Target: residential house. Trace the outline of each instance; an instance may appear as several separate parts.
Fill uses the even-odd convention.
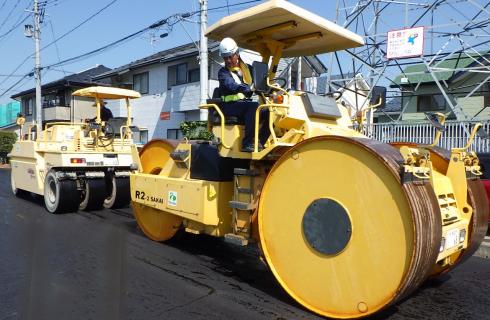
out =
[[[133,121],[135,125],[147,127],[149,138],[161,138],[176,139],[181,138],[180,123],[186,121],[207,120],[206,113],[199,110],[200,96],[200,72],[198,43],[191,43],[162,51],[108,71],[97,76],[93,79],[110,82],[114,86],[132,89],[138,91],[142,94],[142,98],[131,101],[133,108]],[[208,45],[209,51],[209,75],[208,96],[211,97],[214,90],[218,85],[217,74],[222,62],[218,52],[219,42],[209,41]],[[304,57],[301,69],[301,78],[305,79],[326,72],[326,68],[317,57]],[[297,62],[293,59],[284,59],[279,66],[278,75],[290,79],[289,83],[291,86],[297,77]],[[113,110],[114,115],[125,116],[124,102],[109,102],[108,106]],[[259,55],[249,50],[242,50],[241,55],[242,59],[248,63],[261,59]],[[287,72],[288,66],[293,71]]]
[[[84,71],[66,76],[60,79],[41,85],[42,114],[43,124],[50,122],[63,121],[82,121],[86,119],[95,117],[95,109],[93,106],[93,100],[87,98],[77,97],[75,101],[70,94],[81,88],[98,85],[108,85],[102,81],[94,81],[93,77],[110,69],[102,65],[98,65],[94,67]],[[35,92],[35,87],[12,95],[11,98],[19,101],[21,106],[21,111],[27,119],[22,132],[27,132],[26,129],[35,118],[36,103]],[[10,128],[15,130],[18,126],[12,126]]]
[[[458,53],[432,65],[432,69],[438,81],[447,95],[451,104],[447,101],[425,64],[416,64],[406,67],[403,72],[394,79],[395,84],[390,87],[399,87],[401,91],[400,107],[392,106],[396,112],[403,112],[401,121],[419,121],[425,119],[425,112],[440,112],[449,114],[448,119],[457,119],[456,115],[452,111],[451,105],[458,106],[463,110],[464,116],[457,120],[490,120],[489,110],[490,104],[490,82],[488,82],[489,61],[490,53],[473,54]],[[380,122],[389,121],[389,117],[379,117]]]

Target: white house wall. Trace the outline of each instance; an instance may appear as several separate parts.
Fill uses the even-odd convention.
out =
[[[166,91],[167,83],[167,65],[163,64],[153,64],[148,66],[139,68],[122,74],[116,77],[119,84],[129,85],[133,86],[133,76],[137,74],[148,72],[149,76],[148,80],[149,84],[148,90],[149,90],[148,94],[159,94]]]
[[[149,139],[162,138],[167,138],[167,129],[179,129],[181,121],[185,121],[185,113],[177,112],[171,112],[171,99],[169,99],[167,93],[164,93],[159,95],[152,95],[144,96],[140,98],[131,100],[133,124],[135,126],[147,128]],[[115,117],[127,117],[127,112],[124,100],[120,100],[116,101],[111,101],[107,106],[112,110]],[[163,112],[170,112],[170,120],[161,120],[159,115]]]
[[[160,94],[146,95],[138,99],[129,100],[132,106],[132,112],[133,124],[140,127],[144,127],[148,129],[148,136],[150,139],[161,138],[167,138],[167,129],[180,129],[181,122],[186,121],[190,121],[203,120],[201,114],[199,107],[199,82],[187,84],[172,87],[172,89]],[[112,111],[115,117],[126,117],[127,113],[124,100],[119,100],[115,101],[108,101],[107,107]],[[214,88],[218,86],[218,81],[210,79],[209,83],[210,97]],[[160,115],[164,112],[170,112],[170,120],[161,120]]]
[[[171,112],[183,112],[187,111],[194,110],[199,107],[200,97],[200,82],[195,82],[181,85],[173,86],[169,92],[171,93]]]

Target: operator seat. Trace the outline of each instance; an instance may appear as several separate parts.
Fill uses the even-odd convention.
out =
[[[221,126],[221,120],[219,115],[214,108],[208,108],[208,119],[210,123],[214,126]],[[211,99],[207,99],[206,102],[208,104],[215,104],[221,108],[223,101],[220,92],[219,87],[214,89],[213,94]],[[240,119],[239,117],[233,116],[225,116],[225,125],[244,125],[244,119]]]

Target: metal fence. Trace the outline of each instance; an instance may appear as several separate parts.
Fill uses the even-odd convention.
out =
[[[370,130],[366,130],[365,134],[370,137],[387,143],[405,141],[421,144],[431,144],[434,139],[436,129],[429,123],[412,123],[408,124],[392,123],[383,124],[373,124]],[[446,121],[445,126],[445,130],[442,134],[438,145],[443,148],[449,150],[455,147],[462,147],[466,145],[473,127],[479,121]],[[490,139],[483,139],[477,135],[470,148],[470,150],[480,153],[486,152],[490,152]],[[483,124],[483,128],[486,132],[490,132],[490,121],[479,122]]]

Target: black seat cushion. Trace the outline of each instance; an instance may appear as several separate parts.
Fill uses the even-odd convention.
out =
[[[213,98],[211,99],[207,99],[206,102],[208,104],[214,104],[218,105],[222,103],[224,101],[220,98]]]
[[[206,102],[208,104],[216,104],[220,109],[223,102],[223,101],[220,94],[219,87],[218,87],[213,90],[213,95],[211,99],[207,99]],[[213,126],[217,126],[221,125],[221,120],[219,115],[214,108],[209,108],[208,111],[209,120]],[[244,120],[234,116],[225,116],[225,125],[244,125]]]
[[[217,126],[221,125],[221,119],[218,113],[217,113],[215,109],[208,109],[209,115],[209,121],[210,119],[212,125]],[[245,125],[244,120],[245,119],[240,119],[239,117],[233,116],[225,116],[225,125]]]

